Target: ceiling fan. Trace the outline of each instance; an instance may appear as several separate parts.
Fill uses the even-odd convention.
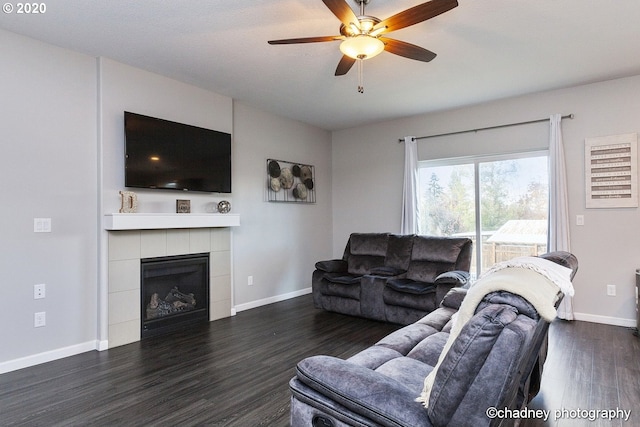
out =
[[[336,76],[345,75],[357,61],[359,66],[359,83],[358,90],[361,94],[364,90],[362,84],[362,61],[373,57],[384,51],[418,61],[428,62],[435,58],[436,54],[424,48],[406,42],[382,36],[385,34],[394,31],[425,21],[459,6],[457,0],[432,0],[403,11],[383,20],[373,16],[365,15],[364,7],[371,0],[353,0],[361,6],[358,17],[345,0],[321,0],[341,22],[340,35],[284,39],[267,41],[272,45],[337,41],[341,40],[340,49],[343,55],[335,71]]]

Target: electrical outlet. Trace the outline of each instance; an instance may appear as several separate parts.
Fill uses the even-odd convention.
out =
[[[46,312],[38,312],[34,314],[34,327],[42,327],[46,326]]]
[[[38,284],[34,285],[34,299],[40,299],[45,298],[45,291],[46,285],[44,284]]]
[[[253,284],[253,276],[248,276],[248,286],[252,286]]]
[[[610,296],[616,296],[616,285],[607,285],[607,295]]]

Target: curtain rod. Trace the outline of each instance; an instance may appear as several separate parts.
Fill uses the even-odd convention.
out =
[[[414,137],[414,140],[426,139],[430,138],[460,134],[467,133],[482,131],[514,126],[545,122],[551,120],[548,118],[540,119],[528,121],[511,123],[507,124],[493,126],[473,129],[467,130],[457,131],[432,135],[418,137]],[[564,115],[560,118],[565,119],[573,119],[575,114],[571,113],[573,114]],[[399,144],[405,140],[402,138],[398,140]]]

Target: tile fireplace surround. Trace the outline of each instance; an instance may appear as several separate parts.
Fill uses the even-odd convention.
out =
[[[137,217],[108,215],[106,219],[108,234],[108,347],[111,348],[141,340],[140,259],[177,255],[201,253],[209,253],[210,277],[210,321],[231,316],[232,303],[231,270],[231,228],[217,223],[212,225],[207,222],[194,225],[189,218],[188,226],[201,228],[180,228],[176,223],[175,216],[171,216],[169,223],[158,225],[148,221],[141,221],[142,215],[133,214]],[[224,219],[232,225],[239,225],[239,218],[230,215]]]

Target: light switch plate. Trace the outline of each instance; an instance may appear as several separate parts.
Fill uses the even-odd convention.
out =
[[[34,218],[34,232],[39,233],[46,233],[51,232],[51,218]]]

